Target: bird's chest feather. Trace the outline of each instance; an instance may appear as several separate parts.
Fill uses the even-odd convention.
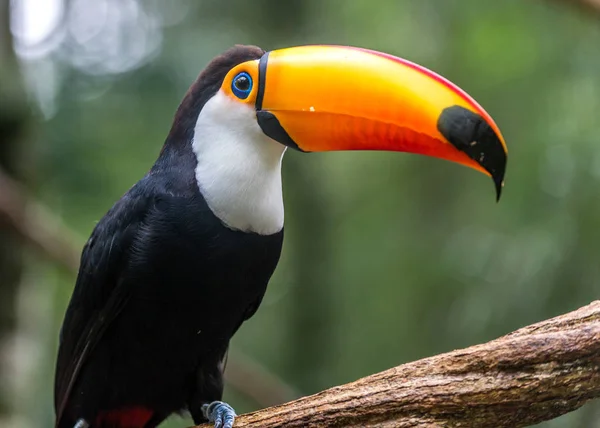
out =
[[[158,204],[157,212],[150,218],[136,244],[137,255],[131,275],[135,276],[136,296],[150,305],[160,305],[161,311],[170,315],[182,312],[192,312],[196,320],[229,320],[224,324],[237,324],[247,309],[263,296],[268,282],[278,262],[282,245],[283,231],[270,235],[262,235],[233,230],[225,226],[202,202],[193,199],[188,201],[180,200]]]

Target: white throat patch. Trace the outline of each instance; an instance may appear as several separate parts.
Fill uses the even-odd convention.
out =
[[[197,120],[192,145],[198,162],[195,173],[199,189],[213,212],[224,224],[233,229],[265,235],[276,233],[282,229],[284,221],[284,213],[281,178],[281,161],[286,147],[266,136],[258,125],[254,108],[245,104],[239,103],[220,91],[203,106]]]

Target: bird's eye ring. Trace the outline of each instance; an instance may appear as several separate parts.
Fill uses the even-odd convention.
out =
[[[249,95],[252,89],[252,78],[247,72],[241,72],[233,78],[231,87],[233,92],[235,96],[241,99],[246,99]]]

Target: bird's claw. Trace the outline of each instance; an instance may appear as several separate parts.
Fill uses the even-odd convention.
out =
[[[235,410],[227,403],[220,401],[214,401],[210,403],[202,405],[202,414],[212,423],[214,423],[214,428],[232,428],[236,416]]]

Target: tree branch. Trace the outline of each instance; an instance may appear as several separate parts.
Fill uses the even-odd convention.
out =
[[[243,415],[237,418],[235,428],[252,427],[357,427],[450,427],[457,426],[480,427],[520,427],[538,423],[577,409],[589,400],[600,396],[600,300],[576,311],[526,327],[490,342],[405,364],[371,376],[278,406]]]
[[[231,349],[227,364],[227,369],[225,375],[225,380],[228,385],[250,398],[256,403],[264,407],[277,405],[301,396],[296,390],[259,363],[242,353],[236,349]]]
[[[80,246],[75,243],[84,241],[77,238],[74,232],[67,228],[58,216],[41,203],[28,196],[27,192],[22,185],[8,175],[4,170],[0,167],[0,223],[5,223],[15,231],[24,242],[39,250],[43,254],[55,262],[69,270],[77,272],[79,265]]]
[[[588,8],[588,10],[592,10],[596,12],[600,12],[600,0],[569,0],[570,3],[574,3],[584,7]]]

